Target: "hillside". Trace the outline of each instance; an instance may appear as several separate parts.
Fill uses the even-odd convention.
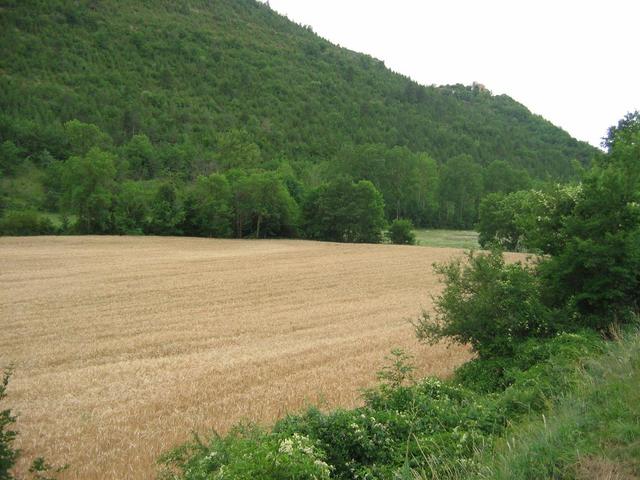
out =
[[[595,149],[576,140],[510,98],[463,86],[424,87],[388,70],[380,60],[337,47],[253,0],[119,2],[115,0],[47,1],[19,0],[2,2],[0,75],[1,139],[9,139],[33,153],[45,147],[54,157],[65,158],[64,145],[59,144],[61,124],[74,118],[98,125],[120,145],[138,133],[145,133],[155,145],[187,144],[190,156],[205,156],[217,147],[216,135],[230,130],[244,129],[266,159],[284,155],[291,159],[319,161],[333,158],[345,144],[381,143],[389,147],[398,145],[428,154],[440,162],[464,152],[484,166],[496,158],[527,169],[534,177],[566,178],[572,174],[571,159],[588,162]],[[180,164],[163,166],[179,170],[206,167]]]

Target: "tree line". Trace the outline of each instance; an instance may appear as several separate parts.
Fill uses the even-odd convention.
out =
[[[124,144],[116,145],[110,136],[93,124],[73,120],[65,123],[55,156],[47,149],[34,152],[9,140],[0,143],[0,232],[9,235],[60,233],[180,235],[214,237],[303,237],[323,240],[357,242],[379,242],[387,223],[404,218],[421,227],[472,228],[476,221],[481,201],[487,193],[508,193],[534,184],[526,172],[498,159],[483,168],[467,155],[458,155],[441,164],[425,153],[415,153],[405,147],[389,148],[381,144],[345,145],[331,162],[319,163],[292,161],[283,156],[268,159],[245,131],[234,130],[217,134],[206,157],[192,157],[175,145],[156,145],[144,134],[135,135]],[[171,168],[177,157],[190,164],[201,163],[200,174],[177,173]]]

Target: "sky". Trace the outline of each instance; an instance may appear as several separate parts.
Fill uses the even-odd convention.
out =
[[[464,84],[481,83],[495,94],[506,94],[567,131],[576,138],[598,146],[607,129],[630,111],[640,110],[640,0],[534,0],[269,0],[270,7],[300,24],[311,26],[316,33],[336,44],[383,60],[388,68],[408,76],[423,85]]]

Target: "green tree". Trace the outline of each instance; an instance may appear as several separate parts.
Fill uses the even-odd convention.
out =
[[[440,178],[441,219],[444,224],[458,228],[472,228],[477,219],[477,211],[483,190],[482,168],[468,155],[459,155],[450,159],[443,165]]]
[[[464,262],[460,259],[435,266],[435,270],[444,280],[445,290],[435,303],[435,319],[426,310],[415,325],[419,339],[432,343],[445,339],[458,343],[471,345],[481,358],[502,357],[511,355],[518,344],[531,337],[543,337],[554,333],[558,327],[553,323],[552,311],[541,302],[543,286],[535,272],[535,267],[520,262],[507,264],[501,252],[495,250],[489,254],[475,254],[471,251]]]
[[[155,177],[161,171],[160,163],[154,148],[151,142],[147,136],[143,134],[139,134],[133,136],[123,148],[124,157],[128,164],[128,168],[135,179],[150,179]]]
[[[191,200],[190,209],[191,222],[193,226],[193,233],[200,236],[213,237],[228,237],[232,235],[231,220],[232,216],[231,205],[232,196],[230,184],[224,175],[218,174],[212,174],[207,177],[203,176],[199,177],[190,195]]]
[[[116,186],[115,181],[116,168],[114,155],[93,147],[85,156],[72,156],[65,162],[62,174],[62,182],[64,191],[63,202],[67,210],[77,215],[77,228],[82,233],[108,233],[112,231],[112,224],[111,211]]]
[[[272,236],[293,236],[297,234],[299,211],[298,206],[283,183],[278,174],[274,172],[257,172],[251,174],[238,177],[233,187],[236,203],[235,207],[237,221],[243,223],[242,232],[257,238]]]
[[[10,140],[6,140],[0,144],[0,175],[9,176],[14,174],[23,160],[24,151],[18,147]]]
[[[92,148],[98,148],[104,150],[108,150],[111,145],[111,138],[98,127],[92,124],[82,122],[76,119],[68,121],[64,125],[64,131],[71,155],[76,156],[85,156]]]
[[[387,153],[385,164],[385,170],[380,181],[380,187],[384,197],[387,208],[387,214],[389,218],[399,219],[401,215],[406,215],[408,209],[407,205],[411,198],[411,194],[417,179],[416,171],[417,163],[417,157],[407,147],[395,147]]]
[[[407,208],[406,214],[418,225],[423,227],[432,226],[436,226],[437,222],[439,181],[439,170],[437,162],[427,154],[423,153],[417,156],[413,182],[408,187],[411,193]]]
[[[516,168],[504,160],[496,160],[487,165],[483,172],[484,176],[484,189],[485,193],[509,193],[521,190],[525,190],[531,187],[531,181],[528,173],[524,170]]]
[[[626,322],[640,305],[640,117],[636,116],[622,123],[622,127],[610,129],[609,150],[608,155],[586,173],[582,183],[581,193],[572,212],[563,220],[562,235],[566,240],[556,254],[541,264],[541,270],[548,284],[547,297],[552,304],[577,314],[583,324],[601,330],[606,329],[611,322]]]
[[[305,231],[308,237],[313,239],[343,242],[366,243],[380,243],[382,236],[382,230],[386,223],[384,215],[384,201],[381,194],[370,181],[362,180],[355,183],[347,179],[342,178],[329,183],[309,192],[304,204]]]
[[[20,236],[27,235],[50,235],[58,232],[52,223],[48,218],[43,216],[32,210],[21,210],[17,211],[7,210],[0,218],[0,235]]]
[[[156,235],[181,235],[182,233],[180,226],[184,220],[185,213],[182,202],[180,201],[176,187],[172,182],[163,182],[158,188],[151,202],[150,212],[150,216],[146,232]]]
[[[113,216],[114,220],[114,227],[116,232],[122,234],[143,234],[145,228],[150,209],[149,205],[151,200],[149,189],[144,183],[129,180],[122,183],[115,199]]]
[[[255,168],[259,166],[261,161],[261,152],[259,147],[253,141],[252,137],[244,130],[231,130],[220,135],[218,140],[217,157],[217,161],[220,168],[226,170],[233,168]]]
[[[483,248],[493,244],[510,251],[525,251],[555,255],[565,248],[568,237],[564,226],[567,219],[572,215],[578,200],[582,193],[582,185],[547,185],[544,190],[525,190],[507,194],[493,193],[486,196],[481,202],[477,227],[479,234],[479,243]]]

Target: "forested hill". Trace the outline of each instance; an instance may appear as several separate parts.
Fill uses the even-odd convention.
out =
[[[482,88],[457,86],[425,87],[387,69],[383,62],[336,46],[253,0],[174,1],[170,0],[121,1],[113,0],[4,0],[0,2],[0,141],[10,140],[31,155],[45,149],[57,159],[67,157],[62,124],[73,119],[97,125],[111,137],[116,146],[127,143],[135,134],[145,134],[161,153],[150,174],[154,177],[167,170],[194,176],[216,169],[216,153],[221,155],[220,135],[231,131],[238,141],[257,146],[262,160],[285,157],[293,161],[331,161],[347,144],[376,144],[407,147],[414,152],[425,152],[440,163],[464,153],[483,165],[502,159],[538,178],[566,179],[573,174],[572,159],[586,164],[595,151],[505,95],[494,96]],[[428,61],[428,47],[423,58],[415,61]]]

